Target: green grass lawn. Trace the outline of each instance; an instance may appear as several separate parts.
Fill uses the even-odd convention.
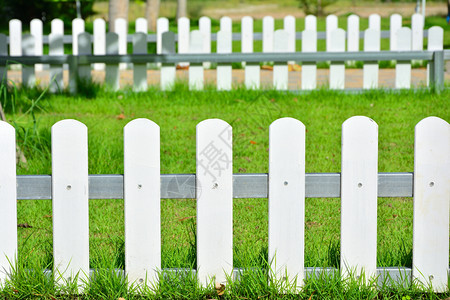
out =
[[[414,126],[425,117],[434,116],[450,121],[449,89],[438,95],[427,91],[392,92],[374,91],[354,95],[322,90],[302,95],[284,92],[235,90],[228,92],[209,90],[201,92],[190,92],[185,85],[180,85],[172,92],[149,91],[141,94],[126,90],[114,94],[94,89],[95,97],[42,94],[36,91],[9,93],[3,90],[1,99],[8,120],[16,125],[18,140],[29,162],[18,166],[18,174],[51,174],[50,135],[51,126],[57,121],[70,118],[78,120],[87,125],[89,137],[89,174],[123,174],[123,127],[134,118],[149,118],[161,127],[161,173],[195,173],[195,127],[200,121],[210,118],[221,118],[233,126],[233,172],[238,173],[264,173],[268,171],[268,136],[270,123],[281,117],[294,117],[306,125],[306,172],[341,172],[341,125],[348,117],[359,115],[370,117],[379,124],[379,172],[413,172]],[[338,267],[340,235],[340,198],[307,198],[306,205],[305,267]],[[378,266],[411,266],[413,202],[411,198],[378,198]],[[124,268],[124,223],[123,200],[91,200],[89,206],[91,268],[106,267]],[[189,267],[195,265],[195,226],[196,200],[164,200],[161,206],[162,220],[162,268]],[[235,199],[233,217],[235,267],[249,267],[267,256],[268,222],[268,199]],[[19,240],[19,261],[29,267],[35,264],[52,269],[52,225],[51,200],[20,200],[18,204],[18,223],[32,225],[27,228],[18,228]]]

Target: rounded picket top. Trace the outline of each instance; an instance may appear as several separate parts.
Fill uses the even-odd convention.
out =
[[[434,26],[428,29],[428,49],[429,51],[438,50],[443,50],[443,45],[444,31],[442,27],[438,26]]]
[[[52,137],[54,133],[65,132],[69,133],[72,132],[87,132],[87,126],[83,123],[77,120],[71,119],[67,119],[56,122],[51,128],[52,135]]]
[[[11,133],[15,134],[15,128],[10,124],[4,121],[1,121],[0,119],[0,136],[3,136],[5,134],[11,134]]]
[[[353,116],[343,122],[342,127],[342,143],[345,143],[344,138],[347,134],[352,137],[353,140],[358,141],[358,143],[362,143],[370,141],[377,142],[378,130],[378,125],[375,121],[370,118],[363,116]]]
[[[294,132],[304,132],[306,127],[305,126],[302,122],[294,118],[289,117],[285,117],[276,120],[271,123],[269,127],[270,132],[274,131],[279,132],[285,132],[290,135]]]
[[[196,129],[197,130],[211,128],[226,127],[231,127],[232,126],[225,121],[221,119],[215,118],[212,119],[207,119],[202,121],[197,124]]]
[[[54,34],[58,34],[63,35],[64,33],[64,22],[60,19],[56,18],[51,21],[51,33]]]
[[[232,22],[231,18],[227,16],[224,16],[220,18],[220,30],[223,31],[227,31],[232,32]]]
[[[448,122],[438,117],[433,116],[423,119],[415,125],[415,134],[416,140],[419,135],[423,142],[431,142],[433,145],[437,141],[449,142],[450,138],[450,126]]]
[[[125,125],[124,130],[125,132],[131,130],[137,130],[154,129],[159,131],[160,129],[159,125],[157,124],[153,121],[146,118],[137,118],[139,119],[135,119],[129,122]]]

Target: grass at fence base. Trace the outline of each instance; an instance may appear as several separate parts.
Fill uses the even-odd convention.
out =
[[[22,90],[1,88],[0,98],[8,119],[17,128],[17,139],[27,158],[27,163],[18,165],[18,174],[51,174],[51,127],[56,121],[68,118],[80,120],[88,126],[89,142],[89,174],[123,174],[123,128],[126,123],[138,117],[146,117],[156,122],[161,127],[161,173],[195,173],[195,125],[206,118],[222,118],[233,126],[234,173],[260,173],[268,171],[268,126],[277,118],[289,116],[301,120],[306,126],[306,172],[340,172],[340,136],[342,122],[353,115],[365,115],[375,120],[379,126],[379,172],[413,172],[414,127],[421,119],[433,115],[449,120],[450,113],[448,88],[439,95],[425,90],[396,92],[370,91],[355,95],[323,90],[301,95],[274,91],[248,91],[242,88],[228,92],[217,92],[211,89],[201,92],[190,92],[185,84],[177,84],[172,92],[149,91],[136,94],[132,91],[106,92],[99,86],[83,86],[88,96],[52,95],[37,89]],[[340,221],[340,198],[306,198],[305,235],[305,267],[339,267]],[[411,266],[412,244],[412,198],[378,198],[378,225],[377,266]],[[90,246],[90,267],[108,269],[124,267],[124,225],[123,200],[91,200],[89,204]],[[196,202],[191,199],[163,199],[161,203],[162,219],[162,268],[192,268],[196,264],[195,230]],[[53,269],[51,200],[18,201],[19,264],[28,269]],[[234,266],[244,268],[262,265],[262,258],[267,258],[268,199],[233,199]],[[264,285],[265,279],[253,274],[244,282],[230,284],[223,297],[255,295],[273,298],[280,296]],[[159,287],[157,297],[197,298],[214,297],[215,290],[193,289],[194,283],[189,280],[190,288],[179,292],[180,279],[172,278]],[[320,279],[306,284],[304,297],[332,297],[333,293],[354,296],[343,291],[340,282]],[[105,293],[129,293],[122,282],[106,271],[102,273],[103,283],[88,288],[86,298],[107,297]],[[38,280],[40,285],[29,283],[34,288],[44,291],[36,294],[49,295],[53,293],[44,280],[40,277],[20,280],[11,296],[30,295],[28,281]],[[409,290],[389,291],[380,291],[382,298],[399,298],[397,295],[430,296]],[[355,289],[354,294],[366,298],[373,294]],[[105,291],[101,286],[110,284],[111,288]]]

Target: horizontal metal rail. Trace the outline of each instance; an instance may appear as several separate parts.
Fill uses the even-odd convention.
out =
[[[156,43],[157,39],[157,34],[147,34],[147,42]],[[63,44],[72,44],[72,35],[63,35]],[[262,40],[264,35],[260,32],[255,32],[253,35],[253,39],[256,41]],[[380,31],[380,38],[390,38],[390,30]],[[321,31],[317,33],[317,40],[326,40],[326,32]],[[232,33],[232,41],[241,41],[241,33]],[[49,44],[49,35],[43,35],[43,44]],[[127,42],[132,44],[133,38],[133,34],[127,34]],[[296,32],[296,40],[302,40],[302,32]],[[211,41],[217,41],[217,33],[211,33]],[[424,30],[423,35],[424,39],[428,37],[428,30]],[[359,31],[359,37],[364,39],[364,31]],[[178,41],[178,34],[175,34],[175,41]],[[7,36],[7,42],[9,45],[9,36]]]
[[[196,193],[201,193],[204,187],[200,186],[196,187],[196,178],[195,174],[163,174],[160,179],[161,187],[161,199],[191,199],[196,198]],[[336,198],[340,197],[340,173],[307,173],[305,180],[305,195],[309,198]],[[264,173],[258,174],[238,174],[233,174],[233,198],[268,198],[268,174]],[[40,199],[43,200],[52,198],[52,194],[51,175],[17,175],[17,199],[22,200]],[[413,173],[378,173],[378,197],[413,197]],[[89,199],[123,199],[124,181],[124,175],[89,175]]]
[[[372,61],[395,60],[403,61],[414,60],[433,60],[435,51],[381,51],[379,52],[326,52],[304,53],[300,52],[290,53],[242,53],[220,54],[215,53],[207,54],[173,54],[167,55],[147,54],[107,55],[84,55],[74,56],[70,55],[52,56],[0,56],[0,65],[15,64],[13,63],[32,64],[40,63],[49,64],[58,64],[73,63],[73,59],[77,65],[96,63],[105,63],[109,64],[124,63],[177,63],[181,62],[200,63],[207,61],[209,62],[224,63],[243,62],[256,63],[266,61],[270,61],[282,63],[289,61],[315,62],[326,61],[345,61],[349,60],[364,61]],[[450,60],[450,50],[444,50],[444,60]]]

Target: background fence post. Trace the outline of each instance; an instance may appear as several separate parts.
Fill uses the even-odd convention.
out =
[[[1,34],[0,32],[0,56],[8,56],[7,43],[7,37],[5,34]],[[0,84],[6,84],[7,82],[7,72],[8,68],[7,64],[5,65],[0,65]]]
[[[98,18],[94,20],[93,25],[93,54],[96,55],[105,55],[106,53],[106,24],[105,20]],[[94,63],[93,66],[94,66],[94,70],[104,70],[105,68],[105,64],[103,63]]]
[[[232,68],[231,64],[226,64],[218,63],[216,71],[217,71],[217,90],[231,90],[232,86]],[[232,33],[229,31],[222,31],[222,30],[217,33],[217,53],[226,54],[232,52]]]
[[[269,218],[268,261],[272,272],[268,276],[273,276],[283,284],[293,284],[296,280],[296,287],[303,286],[304,273],[305,203],[305,126],[298,120],[291,118],[284,118],[274,121],[269,127]]]
[[[178,47],[178,53],[180,54],[184,54],[189,53],[190,45],[190,21],[187,17],[182,17],[178,19],[178,31],[177,35]],[[181,62],[177,64],[182,67],[185,67],[189,66],[189,62]]]
[[[128,30],[127,26],[127,22],[128,21],[123,18],[117,18],[114,20],[115,32],[118,36],[118,54],[122,55],[126,55],[127,53],[127,47],[128,43],[127,38]],[[124,71],[127,67],[127,63],[119,63],[119,69]],[[110,54],[112,53],[107,53]]]
[[[294,53],[296,50],[296,20],[294,16],[289,15],[285,17],[284,18],[283,23],[283,27],[287,34],[287,45],[286,50],[281,52],[287,52]],[[293,63],[294,65],[295,61],[289,61],[288,63],[292,65]]]
[[[412,272],[413,278],[427,286],[431,284],[435,292],[444,292],[448,290],[449,242],[449,206],[450,184],[450,125],[444,120],[434,117],[428,117],[419,122],[415,128],[414,159],[414,207],[413,230],[413,257]]]
[[[106,63],[105,74],[105,84],[109,86],[113,90],[119,90],[119,68],[118,64]],[[119,54],[119,37],[117,33],[111,32],[106,33],[106,54],[110,54],[115,55]]]
[[[211,53],[211,19],[208,17],[202,16],[199,20],[199,31],[201,32],[202,40],[202,53],[209,54]],[[209,69],[212,63],[208,62],[203,62],[203,68]]]
[[[78,77],[78,57],[74,55],[70,55],[68,58],[69,76],[69,80],[68,87],[71,94],[73,94],[77,93]]]
[[[344,61],[340,62],[330,62],[330,89],[345,89],[345,65]],[[327,46],[329,45],[328,52],[345,52],[345,31],[339,28],[334,30],[330,33],[331,35],[329,43],[327,41]]]
[[[169,31],[169,22],[167,18],[162,17],[157,19],[156,40],[157,54],[161,54],[162,52],[162,34],[165,32]],[[161,67],[161,63],[157,63],[157,67]]]
[[[173,63],[169,64],[164,62],[161,67],[160,76],[160,82],[162,90],[168,90],[173,88],[175,83],[176,71],[175,65]],[[162,33],[162,43],[161,54],[166,55],[175,54],[175,35],[172,31],[167,31]]]
[[[133,87],[134,91],[146,91],[148,86],[147,81],[147,68],[145,63],[139,64],[133,63]],[[133,36],[133,54],[147,54],[147,34],[142,32],[136,32]]]
[[[411,82],[411,61],[397,61],[396,68],[396,75],[395,88],[410,88]],[[397,31],[398,35],[397,40],[397,51],[411,51],[411,29],[406,27],[402,27]]]
[[[189,90],[203,90],[204,82],[204,71],[202,63],[191,63],[189,69]],[[190,46],[189,53],[194,54],[199,54],[203,53],[203,45],[202,34],[199,30],[195,30],[190,33]]]
[[[367,284],[376,275],[377,257],[377,202],[378,180],[378,125],[371,119],[361,116],[348,118],[342,125],[342,149],[341,192],[341,262],[340,267],[342,276],[358,278],[363,275]]]
[[[50,67],[50,81],[49,90],[54,93],[58,91],[60,92],[64,89],[63,76],[63,69],[62,65],[56,65],[52,64]],[[49,56],[56,56],[63,55],[64,53],[63,39],[63,35],[55,33],[51,33],[49,36]],[[70,80],[71,76],[69,73],[69,88],[70,86]]]
[[[13,19],[9,21],[9,52],[10,56],[22,56],[22,22],[17,19]],[[21,70],[21,65],[17,64],[11,64],[11,69]]]
[[[201,285],[206,286],[213,279],[213,286],[226,283],[226,276],[231,276],[233,269],[233,203],[232,166],[232,127],[224,121],[217,119],[209,119],[199,123],[196,128],[196,187],[197,209],[197,275]]]
[[[435,91],[438,92],[442,91],[444,88],[444,76],[445,72],[444,65],[445,64],[444,57],[444,51],[440,50],[442,51],[435,51],[433,55],[433,83]]]
[[[273,83],[274,89],[279,90],[288,90],[288,66],[286,62],[282,63],[276,62],[273,67]],[[288,52],[289,38],[289,33],[285,30],[277,30],[274,34],[274,44],[273,48],[276,53]]]
[[[398,14],[394,14],[390,16],[390,51],[397,51],[398,47],[397,46],[398,35],[398,31],[402,26],[402,16]]]
[[[241,53],[253,53],[253,18],[249,16],[242,17],[241,26]],[[249,63],[243,62],[242,64],[245,69],[245,75],[244,84],[247,89],[259,89],[260,85],[260,67],[259,63]]]
[[[273,45],[274,25],[274,20],[272,16],[265,16],[262,21],[263,23],[262,33],[263,37],[262,44],[262,49],[264,53],[268,53],[273,52]]]
[[[302,70],[301,85],[303,90],[309,90],[317,88],[317,67],[316,62],[302,62]],[[317,52],[317,32],[314,30],[304,30],[302,33],[302,52],[306,53],[313,52]]]
[[[381,19],[379,14],[372,14],[370,15],[369,16],[369,24],[368,29],[374,29],[380,31],[381,31]]]
[[[359,50],[359,25],[360,21],[359,16],[352,14],[347,19],[347,51],[350,52],[358,52]]]
[[[124,129],[124,194],[125,228],[125,269],[129,284],[135,283],[152,288],[158,284],[158,273],[161,269],[161,244],[160,181],[160,129],[157,124],[147,119],[137,119],[128,123]],[[142,36],[147,36],[143,33],[136,33]]]
[[[305,18],[305,30],[317,31],[317,17],[313,15],[307,15]]]
[[[330,47],[332,32],[337,29],[338,29],[338,20],[337,16],[333,15],[328,15],[326,18],[326,51],[331,51],[331,45]]]
[[[52,136],[52,202],[53,240],[54,278],[58,285],[64,285],[70,282],[78,283],[79,291],[83,289],[82,285],[89,279],[89,220],[88,213],[89,209],[88,200],[88,162],[87,127],[79,121],[73,120],[62,120],[53,125],[51,132]]]
[[[365,61],[363,68],[363,88],[366,89],[378,88],[378,82],[379,68],[378,61]],[[364,33],[364,51],[369,52],[376,52],[380,51],[380,30],[372,29],[368,28]]]
[[[443,51],[443,44],[444,32],[442,28],[438,26],[432,26],[428,31],[428,42],[427,51]],[[442,65],[440,66],[435,63],[435,55],[433,55],[433,59],[432,63],[428,62],[427,67],[427,86],[430,86],[430,81],[436,88],[436,79],[435,75],[440,75],[438,74],[434,74],[435,70],[435,67],[441,67],[444,73],[444,66],[445,62],[442,62]],[[442,80],[442,85],[444,82]]]
[[[35,47],[34,51],[34,55],[38,56],[42,56],[43,54],[43,22],[39,19],[32,19],[30,23],[30,34],[34,37]],[[43,64],[35,64],[35,71],[42,71],[43,69]]]
[[[78,44],[78,40],[79,34],[85,32],[85,23],[83,19],[77,18],[72,21],[72,51],[73,55],[78,55],[78,48],[79,50]]]
[[[35,73],[35,69],[34,65],[28,65],[24,64],[22,70],[22,86],[25,87],[31,87],[35,85],[36,83]],[[22,35],[22,54],[25,56],[33,56],[35,55],[34,50],[35,52],[34,37],[30,34],[26,34]]]
[[[16,179],[16,148],[15,131],[14,127],[4,121],[0,121],[0,156],[2,159],[2,165],[0,169],[0,229],[0,282],[2,286],[8,278],[12,270],[16,268],[17,251],[18,247],[17,238],[17,202]]]
[[[148,27],[148,23],[146,19],[141,17],[139,18],[137,18],[135,22],[135,33],[139,33],[137,32],[144,33],[146,36],[146,41],[147,39]]]
[[[220,18],[220,31],[228,31],[232,33],[232,21],[230,17],[225,16]]]
[[[77,41],[78,39],[78,55],[91,55],[92,53],[91,35],[87,32],[83,32],[78,35]],[[91,82],[91,64],[84,65],[83,63],[83,65],[79,65],[78,70],[79,79],[83,81],[84,84],[90,84]]]

